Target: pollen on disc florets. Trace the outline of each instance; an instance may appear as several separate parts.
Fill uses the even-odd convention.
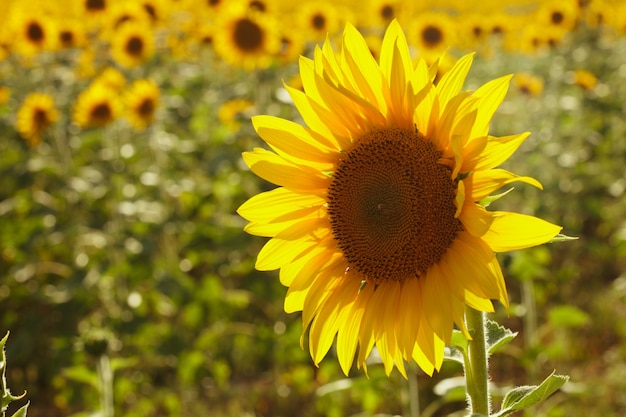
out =
[[[455,216],[456,208],[455,201],[456,185],[451,176],[450,168],[438,162],[442,153],[430,142],[416,132],[394,128],[373,131],[356,140],[352,148],[343,154],[337,165],[328,193],[328,211],[333,235],[344,255],[350,268],[364,276],[367,280],[377,284],[389,279],[401,280],[422,275],[433,265],[438,263],[461,229],[461,223]]]

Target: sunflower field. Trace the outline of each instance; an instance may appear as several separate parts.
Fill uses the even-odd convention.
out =
[[[402,279],[372,256],[361,262],[351,250],[352,232],[338,213],[355,185],[331,186],[316,208],[331,215],[332,231],[341,249],[322,253],[321,242],[306,264],[297,261],[298,240],[265,244],[278,233],[270,220],[284,213],[258,196],[275,189],[273,171],[261,162],[303,160],[315,151],[294,145],[274,146],[279,134],[314,138],[330,150],[337,129],[355,122],[343,100],[348,96],[375,117],[404,121],[416,139],[429,130],[375,103],[393,100],[394,78],[390,76],[391,99],[367,77],[366,62],[397,69],[402,59],[431,89],[445,92],[466,62],[473,61],[462,90],[482,92],[487,81],[498,79],[503,101],[491,107],[490,136],[519,135],[523,144],[500,166],[521,176],[507,177],[488,208],[542,218],[576,240],[546,244],[558,231],[512,251],[487,250],[507,283],[493,290],[470,271],[460,301],[488,312],[488,316],[518,335],[490,358],[490,382],[494,408],[499,408],[508,388],[536,384],[552,372],[569,375],[569,381],[541,404],[512,416],[623,416],[626,412],[626,33],[626,3],[619,0],[483,0],[477,4],[460,0],[300,0],[2,0],[0,34],[0,339],[2,398],[0,415],[37,417],[290,416],[312,417],[421,416],[462,416],[467,411],[462,365],[452,360],[435,360],[423,343],[428,337],[412,336],[424,355],[403,351],[400,340],[372,337],[359,337],[360,350],[355,359],[358,328],[328,329],[340,321],[323,300],[312,309],[293,281],[324,266],[321,257],[346,256],[342,271],[372,268],[385,277],[352,282],[361,297]],[[450,147],[450,167],[435,158],[431,164],[456,175],[449,205],[453,232],[443,249],[468,229],[461,186],[471,173],[451,167],[473,152]],[[440,295],[416,308],[423,315],[447,314],[445,336],[431,321],[436,341],[447,342],[454,325],[469,336],[457,304],[437,305],[448,296]],[[326,152],[309,164],[324,181],[340,177],[336,164],[326,171]],[[390,326],[392,303],[380,301],[362,323],[382,315]],[[422,283],[436,258],[414,261]],[[412,61],[400,52],[404,36],[384,37],[401,26]],[[310,100],[314,95],[337,98],[336,102]],[[302,177],[284,179],[297,190]],[[521,225],[507,233],[526,235]],[[345,85],[367,92],[359,97]],[[412,100],[400,97],[400,108]],[[411,156],[397,159],[411,165]]]

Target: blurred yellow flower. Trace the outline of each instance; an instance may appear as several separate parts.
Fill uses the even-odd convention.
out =
[[[154,35],[149,25],[134,21],[130,21],[122,24],[113,36],[111,43],[111,55],[114,61],[120,65],[127,68],[134,67],[143,64],[154,55],[155,45]]]
[[[538,76],[529,73],[523,72],[515,75],[513,79],[514,84],[519,92],[526,95],[532,96],[536,96],[540,95],[543,91],[544,87],[544,82],[542,78]]]
[[[296,16],[295,18],[298,23],[297,27],[302,31],[305,38],[309,41],[323,40],[327,35],[334,36],[340,29],[341,19],[335,6],[331,3],[327,1],[304,1],[296,10]]]
[[[271,238],[259,253],[255,267],[260,270],[280,269],[280,281],[289,288],[285,301],[286,312],[302,311],[303,332],[309,329],[309,347],[314,362],[318,364],[328,352],[335,338],[339,363],[347,375],[358,348],[357,367],[365,367],[367,358],[376,345],[387,374],[395,367],[406,377],[404,361],[414,360],[430,375],[442,365],[445,344],[449,342],[455,324],[469,338],[464,319],[464,305],[483,311],[493,311],[492,299],[509,306],[503,274],[494,253],[530,247],[550,241],[562,228],[535,217],[503,211],[488,212],[480,201],[505,185],[518,180],[540,187],[538,181],[497,168],[524,142],[529,133],[498,137],[488,135],[489,122],[507,92],[511,75],[491,81],[472,92],[460,91],[472,62],[473,55],[465,55],[434,85],[434,74],[423,59],[412,60],[405,35],[396,20],[386,30],[379,63],[372,56],[362,35],[351,25],[346,25],[340,54],[336,54],[329,41],[311,59],[301,58],[300,70],[305,92],[286,87],[307,126],[271,116],[255,116],[252,125],[272,150],[258,148],[242,156],[252,171],[280,188],[254,196],[237,210],[249,222],[244,229],[251,234]]]
[[[143,130],[153,123],[157,109],[159,105],[160,95],[160,91],[158,85],[151,80],[145,79],[138,79],[129,88],[125,95],[125,115],[131,125],[138,130]]]
[[[126,85],[126,77],[117,69],[113,67],[106,67],[93,81],[94,84],[100,84],[118,93],[122,91]]]
[[[448,49],[455,45],[455,27],[450,17],[444,13],[425,12],[419,14],[411,20],[408,38],[409,44],[417,48],[418,52],[427,62],[431,63],[441,55]]]
[[[250,70],[267,67],[273,62],[275,57],[280,51],[280,37],[276,30],[277,23],[269,16],[261,15],[252,11],[234,9],[220,16],[221,23],[216,26],[213,41],[213,45],[218,56],[228,64]]]
[[[241,99],[234,99],[223,103],[218,112],[218,117],[221,123],[231,131],[238,131],[241,126],[241,122],[244,117],[249,120],[249,115],[245,116],[246,112],[252,109],[254,105],[252,101]]]
[[[91,127],[103,127],[117,119],[121,112],[121,105],[118,93],[104,85],[95,83],[79,95],[76,101],[73,112],[73,120],[75,124],[82,128]]]
[[[18,111],[16,117],[16,129],[21,137],[27,142],[29,146],[34,147],[41,143],[41,136],[43,131],[58,120],[59,114],[54,104],[54,100],[50,95],[41,93],[31,93],[25,99]]]
[[[0,86],[0,105],[2,105],[6,103],[9,99],[11,95],[11,90],[6,86]]]
[[[11,41],[10,45],[13,50],[27,57],[30,57],[45,50],[51,50],[55,48],[57,44],[57,36],[54,21],[47,16],[42,14],[35,15],[22,4],[20,7],[12,13],[9,23],[10,27]]]
[[[586,90],[591,90],[595,88],[598,84],[598,80],[596,76],[591,72],[586,70],[578,69],[573,72],[573,83]]]

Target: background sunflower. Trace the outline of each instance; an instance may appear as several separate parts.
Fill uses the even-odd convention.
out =
[[[131,125],[141,131],[153,123],[159,104],[160,91],[158,85],[150,80],[140,79],[133,82],[126,92],[125,101],[126,110],[125,115]]]
[[[53,98],[49,95],[40,93],[31,93],[25,99],[18,111],[16,117],[16,129],[22,138],[26,141],[29,146],[34,147],[40,144],[42,139],[42,132],[57,121],[59,117],[58,111],[54,104]]]

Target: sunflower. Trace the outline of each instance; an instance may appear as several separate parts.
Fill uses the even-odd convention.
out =
[[[105,33],[113,34],[124,24],[128,22],[137,22],[141,24],[149,26],[152,20],[150,15],[146,8],[144,8],[140,3],[125,2],[123,3],[117,3],[111,6],[110,10],[107,13],[105,19]]]
[[[6,86],[0,86],[0,105],[4,105],[8,101],[11,96],[11,90]]]
[[[58,19],[58,29],[57,33],[58,39],[58,46],[61,48],[81,48],[87,44],[87,38],[84,27],[78,19],[72,18],[64,18],[62,19]]]
[[[296,18],[298,22],[298,26],[305,33],[308,40],[323,40],[327,35],[334,36],[340,28],[340,19],[339,14],[336,8],[332,3],[325,1],[308,1],[301,5],[297,10],[297,14]]]
[[[100,84],[107,88],[112,90],[117,93],[121,93],[126,85],[126,78],[120,71],[113,67],[107,67],[101,71],[101,72],[93,81],[94,84]]]
[[[425,12],[417,15],[411,22],[411,26],[409,34],[410,44],[416,47],[419,52],[429,63],[440,57],[440,55],[454,44],[454,35],[455,37],[454,25],[451,18],[446,13]]]
[[[401,6],[399,0],[370,0],[366,3],[365,3],[363,8],[357,11],[359,20],[365,27],[376,29],[383,29],[395,18],[399,15]]]
[[[16,128],[20,136],[27,142],[29,146],[34,147],[41,143],[41,136],[43,131],[58,120],[59,114],[54,104],[54,100],[50,95],[41,93],[31,93],[25,99],[17,113],[16,120]]]
[[[137,66],[148,60],[154,54],[155,44],[154,37],[149,25],[135,21],[130,21],[122,24],[120,28],[116,31],[111,43],[111,54],[113,59],[120,65],[127,68]]]
[[[12,14],[10,23],[12,30],[12,34],[11,45],[17,52],[25,56],[29,57],[45,50],[50,50],[56,48],[56,28],[52,19],[45,15],[34,15],[27,10],[25,6],[21,6]]]
[[[275,56],[280,50],[281,45],[279,35],[275,29],[276,25],[271,16],[263,15],[248,10],[242,11],[234,7],[231,13],[224,13],[221,24],[216,29],[213,39],[214,48],[219,57],[231,65],[241,67],[247,70],[252,70],[256,68],[265,68],[271,64]]]
[[[434,70],[422,59],[412,60],[401,26],[395,20],[389,25],[383,40],[380,63],[373,58],[361,34],[349,23],[345,28],[341,50],[337,55],[328,41],[316,49],[313,60],[302,57],[299,65],[305,92],[285,86],[308,127],[272,116],[254,116],[253,127],[271,148],[244,153],[243,158],[254,174],[280,187],[252,197],[237,210],[249,222],[245,228],[248,233],[271,238],[260,251],[255,265],[258,270],[280,269],[280,282],[289,287],[284,304],[287,312],[302,311],[303,335],[309,327],[309,347],[315,365],[322,360],[335,340],[339,363],[347,375],[358,349],[357,366],[362,368],[375,345],[388,374],[396,367],[406,376],[404,361],[415,360],[429,375],[443,363],[444,344],[449,342],[455,323],[468,339],[470,335],[464,321],[464,305],[483,311],[493,311],[492,299],[509,306],[503,275],[494,252],[509,251],[546,243],[562,228],[532,216],[500,211],[487,211],[481,201],[504,185],[518,180],[540,187],[537,180],[495,168],[508,158],[530,134],[526,133],[497,137],[488,134],[489,121],[506,94],[511,75],[490,81],[473,92],[460,92],[474,55],[464,56],[434,85]]]
[[[544,82],[542,78],[538,76],[529,73],[524,72],[516,74],[513,80],[515,86],[519,92],[525,95],[532,96],[536,96],[540,95],[543,91],[544,87]]]
[[[82,92],[77,98],[73,113],[73,120],[78,126],[83,128],[90,127],[102,127],[107,125],[117,119],[121,113],[120,102],[117,92],[106,86],[99,83],[93,83],[89,88]]]
[[[578,86],[585,90],[592,90],[596,87],[598,83],[598,79],[592,72],[582,69],[578,69],[573,72],[573,83]]]
[[[467,49],[486,48],[486,41],[489,35],[490,28],[485,20],[485,16],[477,13],[469,13],[462,16],[458,21],[458,38],[460,42],[460,46]]]
[[[580,10],[576,0],[553,0],[551,1],[542,3],[535,13],[535,24],[551,26],[567,31],[572,30],[576,24],[578,19]]]
[[[153,122],[159,104],[160,90],[156,83],[150,80],[144,79],[138,79],[129,88],[125,96],[125,100],[126,116],[130,124],[137,130],[143,130]]]
[[[255,104],[249,100],[243,99],[234,99],[226,102],[221,106],[218,113],[218,117],[221,123],[229,130],[233,132],[239,131],[241,126],[241,121],[249,117],[249,113]]]

